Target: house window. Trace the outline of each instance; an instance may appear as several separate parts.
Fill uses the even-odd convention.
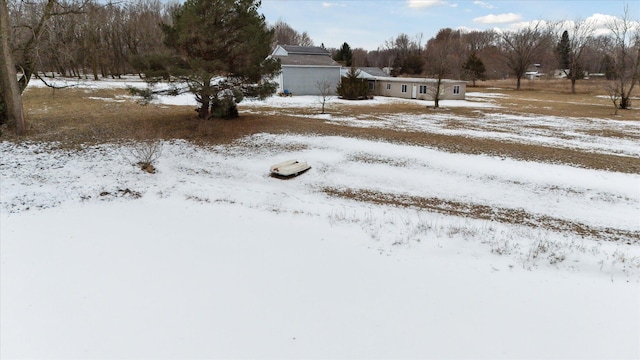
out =
[[[391,83],[387,83],[386,88],[387,90],[391,90]]]
[[[454,87],[453,85],[453,94],[457,95],[460,94],[460,87],[459,85],[455,85]]]
[[[402,84],[401,87],[401,91],[402,93],[406,93],[407,91],[407,86],[406,84]]]
[[[427,94],[427,86],[425,85],[420,85],[419,89],[419,93],[422,94]]]

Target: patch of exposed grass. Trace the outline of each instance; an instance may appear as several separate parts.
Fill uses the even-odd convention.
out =
[[[609,118],[619,120],[628,120],[635,121],[640,120],[640,106],[636,105],[634,109],[626,110],[621,110],[614,116],[615,110],[612,103],[607,97],[605,88],[607,81],[599,79],[581,80],[576,83],[576,94],[571,94],[570,81],[565,79],[551,79],[523,80],[519,91],[515,91],[515,79],[505,80],[482,81],[477,83],[478,87],[467,87],[467,92],[501,93],[508,96],[493,99],[497,105],[503,106],[505,111],[514,113],[523,112],[534,114],[573,117],[600,118]],[[640,97],[640,89],[636,88],[631,96],[636,98]]]
[[[610,129],[580,129],[576,132],[593,136],[614,138],[617,139],[625,139],[640,140],[640,134],[634,134],[626,133],[621,131]]]
[[[412,207],[437,213],[485,220],[496,221],[502,223],[522,225],[534,228],[542,228],[553,231],[573,233],[583,237],[590,237],[602,240],[613,241],[628,244],[640,244],[640,232],[636,232],[611,228],[598,228],[572,221],[549,216],[532,214],[522,209],[515,209],[495,207],[485,205],[446,200],[434,197],[429,198],[396,194],[389,194],[363,189],[358,190],[346,189],[324,188],[323,192],[331,196],[345,198],[357,201],[400,207]]]
[[[368,127],[353,127],[312,117],[319,113],[319,108],[258,108],[240,105],[241,117],[233,120],[198,120],[193,106],[140,105],[128,97],[127,91],[121,89],[101,90],[30,88],[24,95],[25,110],[29,126],[28,141],[58,141],[64,146],[75,146],[79,144],[113,142],[135,139],[183,139],[202,144],[229,144],[246,136],[261,133],[281,134],[288,133],[344,136],[430,147],[449,152],[490,155],[528,161],[565,164],[586,168],[632,173],[640,173],[640,159],[630,157],[590,153],[576,150],[498,140]],[[531,91],[495,90],[481,86],[468,91],[503,92],[509,97],[494,99],[506,108],[498,109],[499,113],[511,112],[520,115],[534,113],[580,117],[597,117],[598,111],[608,118],[612,110],[606,105],[583,105],[594,103],[595,94],[558,94],[539,90]],[[419,102],[372,105],[333,104],[329,109],[333,116],[345,116],[370,121],[400,114],[422,114],[426,111],[444,113],[451,117],[453,126],[465,126],[454,122],[456,117],[477,118],[493,110],[484,108],[482,113],[472,108],[428,109]],[[619,111],[627,120],[640,119],[639,110]],[[19,141],[10,131],[4,131],[1,139]],[[554,100],[556,111],[540,105]],[[531,106],[525,111],[519,109],[517,103]],[[623,133],[611,134],[618,137],[630,138]],[[517,104],[509,108],[508,102]]]

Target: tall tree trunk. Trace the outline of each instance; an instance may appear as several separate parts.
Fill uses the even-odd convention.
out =
[[[631,104],[630,97],[623,94],[620,100],[620,109],[626,109],[630,108]]]
[[[207,119],[209,117],[210,97],[209,95],[202,95],[201,105],[199,109],[198,110],[198,117],[203,119]]]
[[[631,96],[636,82],[640,81],[640,46],[637,46],[636,57],[634,60],[632,57],[631,66],[631,75],[629,75],[629,87],[625,93],[624,84],[624,78],[621,82],[621,96],[620,109],[627,109],[631,108]]]
[[[436,86],[434,100],[434,107],[435,109],[439,108],[440,93],[442,78],[439,76],[436,82]]]
[[[99,80],[98,71],[98,62],[96,53],[95,48],[95,44],[91,44],[93,45],[90,45],[91,49],[91,68],[95,82]]]
[[[7,117],[9,124],[15,124],[17,135],[24,135],[26,131],[26,126],[21,98],[21,93],[17,79],[17,75],[10,42],[11,32],[9,21],[9,16],[7,2],[6,0],[0,0],[0,90],[4,102],[6,106]]]
[[[212,102],[212,100],[218,100],[216,99],[212,99],[211,92],[212,94],[211,81],[211,77],[207,76],[202,80],[200,92],[199,96],[196,96],[197,100],[201,105],[198,111],[198,117],[202,119],[208,119],[210,114],[210,110]]]

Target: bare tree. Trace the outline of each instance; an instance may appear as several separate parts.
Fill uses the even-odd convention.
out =
[[[328,79],[323,79],[325,80],[320,80],[315,84],[320,93],[319,102],[321,106],[321,114],[325,114],[325,108],[328,101],[330,101],[335,93],[335,88],[332,82]]]
[[[314,43],[309,34],[305,31],[300,35],[300,37],[298,43],[299,46],[314,46]]]
[[[395,47],[393,43],[393,38],[385,41],[383,45],[381,46],[374,52],[375,60],[371,61],[377,66],[385,68],[391,68],[393,65],[394,59],[396,55],[396,51]]]
[[[612,103],[614,108],[614,115],[618,115],[618,110],[620,107],[621,93],[619,89],[617,81],[608,81],[604,86],[604,90],[605,90],[609,99]]]
[[[612,66],[613,62],[611,61],[615,46],[611,37],[607,35],[599,35],[590,37],[584,51],[583,58],[584,58],[585,70],[591,73],[603,73],[609,79],[611,79],[613,71]]]
[[[461,59],[459,55],[462,45],[460,38],[460,31],[455,31],[451,29],[442,29],[436,36],[428,41],[425,53],[426,59],[427,75],[432,77],[436,80],[435,87],[428,92],[432,93],[434,104],[434,108],[439,108],[439,102],[441,94],[443,80],[452,73],[452,70],[461,68]]]
[[[408,35],[404,33],[400,33],[393,41],[393,44],[395,52],[395,56],[393,60],[393,69],[394,75],[399,75],[404,73],[404,68],[405,61],[409,54],[411,46],[411,42]]]
[[[461,40],[463,44],[464,52],[460,54],[462,59],[468,59],[471,54],[475,54],[485,67],[485,77],[488,79],[500,79],[505,77],[510,71],[502,59],[500,48],[500,36],[495,30],[485,30],[483,31],[477,31],[463,32]]]
[[[356,49],[352,49],[352,64],[353,64],[357,67],[367,67],[369,66],[368,57],[368,51],[362,48],[354,48]]]
[[[289,25],[283,20],[279,19],[271,28],[275,31],[273,48],[276,45],[286,45],[309,46],[313,46],[314,44],[312,40],[306,31],[301,34]]]
[[[9,5],[7,0],[2,0],[0,7],[4,17],[0,31],[3,42],[1,72],[4,80],[0,87],[2,87],[2,107],[7,107],[7,120],[12,122],[17,120],[16,125],[16,132],[21,135],[25,133],[26,125],[21,104],[19,112],[17,104],[21,102],[21,95],[28,85],[32,77],[39,77],[38,72],[40,65],[40,56],[41,38],[49,26],[49,20],[55,16],[63,16],[80,12],[83,7],[91,0],[79,0],[69,3],[56,0],[47,0],[40,3],[22,2],[18,5],[14,6],[14,10],[27,10],[32,11],[27,14],[16,13],[14,17],[9,15]],[[10,28],[9,21],[10,17],[18,20],[26,23],[14,24],[15,32]],[[17,78],[16,66],[21,69],[20,77]],[[18,89],[16,95],[14,82]],[[8,41],[12,38],[13,42]]]
[[[622,19],[617,18],[609,23],[608,26],[612,33],[615,45],[615,52],[613,55],[615,63],[614,80],[615,86],[610,86],[617,94],[612,98],[619,98],[619,103],[618,105],[620,109],[628,109],[631,105],[630,100],[631,94],[635,85],[640,79],[640,26],[630,18],[629,9],[626,5]]]
[[[563,30],[556,50],[561,68],[565,75],[571,82],[571,89],[574,95],[576,91],[575,86],[577,80],[583,78],[585,69],[583,58],[590,39],[594,32],[594,23],[579,19],[577,20],[560,26],[560,30]]]
[[[33,24],[28,25],[24,42],[19,44],[15,44],[21,55],[21,61],[19,64],[22,69],[22,75],[19,80],[20,92],[24,91],[32,77],[36,72],[38,68],[38,58],[37,53],[39,40],[46,29],[47,23],[50,18],[59,12],[64,12],[64,8],[59,11],[55,11],[57,0],[48,0],[45,5],[40,15]]]
[[[516,31],[506,31],[501,34],[503,60],[511,71],[513,72],[517,79],[517,90],[519,90],[521,85],[521,80],[529,68],[548,48],[550,39],[549,32],[544,22],[538,21]]]
[[[473,31],[467,32],[462,34],[462,39],[467,51],[471,53],[477,53],[489,47],[496,45],[497,33],[493,30],[487,30],[483,31]]]
[[[26,127],[23,109],[20,89],[18,85],[16,68],[14,63],[10,41],[11,31],[9,23],[9,14],[6,0],[0,0],[0,90],[5,108],[8,123],[15,124],[17,135],[23,135],[26,131]]]
[[[423,72],[423,47],[422,45],[423,33],[416,34],[414,41],[406,33],[400,33],[397,37],[386,40],[383,46],[367,55],[367,61],[371,64],[381,67],[386,67],[391,68],[391,73],[395,76],[403,74],[415,75]]]

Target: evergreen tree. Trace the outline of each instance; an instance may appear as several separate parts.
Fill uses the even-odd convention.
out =
[[[346,66],[350,66],[352,65],[352,61],[353,53],[349,45],[345,42],[334,56],[334,60],[339,62],[343,62]]]
[[[462,67],[463,71],[468,77],[472,81],[474,88],[476,85],[476,81],[485,79],[485,74],[486,70],[483,62],[477,57],[475,53],[471,53],[467,60]]]
[[[411,53],[406,55],[403,64],[401,68],[404,74],[413,75],[420,75],[423,70],[424,61],[424,57],[417,53]]]
[[[396,77],[402,74],[403,72],[403,62],[400,57],[397,53],[393,59],[393,60],[391,72],[391,76]]]
[[[576,21],[571,31],[564,30],[556,46],[555,51],[558,60],[558,64],[566,76],[571,82],[572,93],[576,93],[576,81],[584,78],[584,69],[583,65],[584,61],[583,55],[593,31],[592,24],[581,21]]]
[[[570,68],[571,62],[571,52],[569,34],[566,29],[562,34],[561,38],[557,45],[556,49],[556,53],[558,57],[559,63],[562,70],[566,71]]]
[[[267,27],[264,16],[257,12],[261,2],[257,0],[188,0],[173,13],[172,25],[163,24],[162,28],[165,35],[165,44],[173,53],[169,56],[152,56],[134,62],[138,64],[150,64],[140,69],[152,85],[161,78],[169,78],[173,81],[171,89],[162,91],[148,91],[147,96],[160,93],[174,95],[185,92],[192,92],[200,105],[197,110],[199,118],[220,117],[228,118],[237,116],[236,103],[247,97],[265,97],[274,93],[278,85],[263,79],[275,75],[280,69],[279,62],[267,58],[275,31]]]
[[[369,98],[369,88],[367,80],[359,77],[359,71],[357,71],[353,65],[352,65],[350,70],[346,77],[342,77],[341,81],[336,90],[337,93],[341,98],[349,100],[356,100],[365,99]]]

